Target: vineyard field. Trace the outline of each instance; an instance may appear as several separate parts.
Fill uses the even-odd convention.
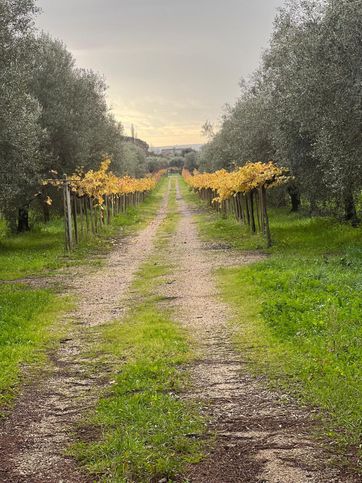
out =
[[[284,443],[288,462],[298,447],[299,462],[287,466],[276,456],[270,456],[276,476],[285,471],[293,481],[308,465],[318,482],[328,482],[337,475],[357,475],[359,460],[358,441],[360,401],[359,299],[361,257],[360,231],[327,218],[317,219],[273,209],[269,211],[274,246],[266,249],[265,238],[231,216],[214,210],[191,190],[180,175],[163,177],[154,192],[142,203],[118,215],[87,245],[80,244],[71,252],[64,252],[61,224],[55,220],[47,230],[1,239],[8,246],[8,254],[3,256],[3,272],[7,272],[12,256],[16,262],[0,293],[3,324],[0,379],[4,419],[0,445],[8,453],[6,475],[16,475],[20,468],[11,461],[26,461],[28,471],[41,481],[48,470],[101,480],[105,474],[110,481],[137,481],[184,477],[192,481],[213,478],[217,458],[222,472],[225,467],[235,482],[241,473],[251,479],[264,447],[272,449],[274,436]],[[40,458],[46,450],[58,455],[59,464],[48,458],[42,467],[33,466],[33,454]],[[236,451],[245,451],[246,458],[231,466],[235,452],[225,451],[225,437]],[[56,438],[39,445],[48,426],[56,432]],[[270,439],[264,440],[264,432],[252,430],[263,424]],[[28,426],[27,420],[42,420],[42,425]],[[245,450],[241,432],[252,442]],[[258,463],[259,475],[265,474],[263,463]],[[328,463],[332,451],[336,465]],[[63,448],[67,448],[68,459],[63,458]],[[12,444],[5,445],[10,431]],[[20,254],[16,244],[23,243]],[[33,445],[23,446],[24,439]],[[30,374],[34,382],[27,384]]]
[[[0,483],[362,483],[362,0],[299,0],[178,2],[168,0],[108,1],[0,0]]]

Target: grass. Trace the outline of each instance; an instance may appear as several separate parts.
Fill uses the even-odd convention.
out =
[[[58,219],[46,225],[39,225],[37,230],[19,235],[9,235],[6,231],[4,224],[2,224],[0,243],[0,280],[13,280],[37,273],[45,269],[56,268],[61,265],[61,261],[60,256],[64,255],[64,246],[63,237],[64,227],[62,221]]]
[[[127,235],[145,226],[156,214],[159,208],[168,184],[168,178],[163,176],[158,185],[145,200],[144,202],[137,207],[131,208],[133,207],[128,208],[126,213],[121,214],[116,217],[114,223],[117,229],[122,229]]]
[[[221,269],[218,274],[220,286],[225,299],[235,307],[236,345],[250,362],[250,369],[262,374],[267,374],[272,383],[306,402],[319,408],[323,421],[323,432],[334,442],[340,446],[341,454],[349,454],[348,464],[357,466],[361,472],[362,399],[362,229],[352,227],[330,218],[312,218],[280,209],[270,211],[271,229],[274,245],[270,250],[263,250],[268,256],[264,260],[249,266]],[[238,249],[261,249],[260,240],[241,228],[236,221],[221,219],[216,213],[204,212],[197,216],[202,236],[207,239],[223,241]],[[200,203],[190,192],[187,196],[195,203]]]
[[[172,271],[165,263],[162,252],[166,247],[176,227],[177,217],[175,210],[175,192],[173,183],[169,203],[170,213],[159,229],[155,254],[143,264],[132,287],[134,305],[124,321],[109,324],[103,331],[98,352],[113,356],[116,370],[112,387],[102,398],[96,410],[85,424],[85,428],[95,428],[100,435],[98,440],[79,442],[71,452],[78,458],[91,474],[97,475],[97,480],[111,482],[139,482],[158,481],[165,477],[170,482],[183,469],[185,464],[198,461],[201,457],[201,444],[197,436],[203,432],[203,422],[196,407],[189,402],[181,400],[176,394],[188,384],[187,372],[183,367],[194,358],[192,345],[186,333],[172,321],[172,314],[158,303],[163,299],[157,292],[157,288]]]
[[[22,366],[34,363],[44,362],[46,356],[43,349],[57,340],[61,333],[60,329],[50,331],[49,328],[62,311],[66,308],[69,303],[47,290],[33,290],[20,285],[2,285],[0,289],[0,409],[7,406],[12,400],[16,394],[16,386],[19,381]]]
[[[73,449],[74,453],[91,474],[99,475],[100,481],[114,482],[143,481],[157,481],[165,477],[170,480],[182,469],[185,463],[198,461],[200,454],[200,444],[194,435],[201,433],[202,425],[195,408],[176,397],[177,392],[186,385],[185,373],[180,370],[180,365],[189,362],[192,356],[186,337],[167,315],[152,304],[147,303],[137,306],[122,324],[113,324],[104,331],[102,350],[123,361],[111,390],[99,402],[96,413],[88,420],[88,425],[100,431],[101,437],[98,441],[80,443]]]
[[[40,364],[46,362],[46,349],[58,341],[62,331],[53,324],[68,307],[70,303],[49,290],[41,290],[15,282],[23,277],[38,275],[49,274],[49,270],[82,263],[90,263],[92,254],[108,249],[110,238],[121,230],[125,233],[130,233],[145,225],[157,211],[168,181],[164,180],[140,207],[129,209],[127,213],[117,216],[111,226],[106,228],[102,234],[80,245],[71,256],[64,255],[64,229],[62,220],[57,219],[46,225],[38,225],[36,230],[20,235],[9,235],[6,231],[4,223],[0,221],[0,281],[7,282],[0,284],[0,409],[6,407],[13,399],[17,392],[23,365]]]

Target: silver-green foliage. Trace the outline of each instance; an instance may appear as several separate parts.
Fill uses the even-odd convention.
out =
[[[27,87],[27,81],[31,66],[29,61],[34,47],[32,36],[33,18],[35,11],[34,3],[29,0],[20,0],[16,1],[0,0],[0,169],[1,173],[0,194],[0,202],[4,213],[12,213],[15,200],[23,204],[26,187],[35,184],[39,171],[39,143],[42,138],[43,134],[38,122],[40,111],[38,103],[29,93]]]
[[[0,208],[15,230],[17,211],[26,212],[36,198],[45,201],[47,193],[40,180],[50,177],[50,172],[57,172],[59,176],[73,173],[79,166],[86,169],[97,168],[103,157],[111,157],[115,171],[120,175],[128,173],[134,176],[145,175],[146,165],[145,153],[140,149],[125,143],[122,125],[114,119],[106,103],[106,85],[104,79],[93,71],[77,68],[73,57],[64,44],[44,33],[38,34],[33,26],[36,9],[33,0],[0,0],[0,167],[2,178],[0,186]],[[27,226],[26,216],[23,228]]]
[[[362,0],[290,0],[279,12],[275,20],[274,29],[269,48],[263,56],[260,67],[249,82],[242,84],[242,94],[234,106],[229,108],[224,115],[221,129],[205,147],[203,156],[205,168],[230,167],[234,162],[241,164],[250,161],[274,159],[290,168],[299,189],[309,201],[312,208],[320,202],[344,204],[347,217],[354,218],[354,197],[361,191],[362,183]]]

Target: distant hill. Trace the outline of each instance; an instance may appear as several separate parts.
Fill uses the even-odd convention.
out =
[[[152,147],[149,148],[149,151],[154,153],[156,154],[160,154],[165,151],[169,152],[174,151],[175,154],[179,154],[185,149],[190,148],[195,150],[196,151],[200,151],[201,147],[202,148],[203,144],[189,144],[185,145],[172,145],[168,146]]]
[[[134,138],[130,136],[123,136],[123,138],[124,142],[131,143],[135,144],[142,149],[147,153],[149,150],[149,145],[144,141],[138,138]]]

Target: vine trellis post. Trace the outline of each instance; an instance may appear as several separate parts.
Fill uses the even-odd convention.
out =
[[[127,176],[118,177],[108,170],[111,162],[108,158],[102,161],[98,171],[91,170],[85,173],[78,172],[70,177],[54,178],[42,180],[42,186],[49,185],[61,189],[63,196],[64,225],[65,239],[65,250],[70,251],[80,242],[96,234],[106,225],[111,225],[113,218],[121,213],[127,212],[129,208],[138,206],[156,186],[161,177],[165,174],[166,170],[161,170],[151,176],[138,179]],[[52,205],[51,197],[47,197],[47,204]]]
[[[232,214],[240,223],[248,226],[252,233],[260,232],[265,237],[268,248],[272,246],[272,241],[267,208],[267,187],[264,185],[259,188],[251,190],[245,193],[241,192],[236,193],[233,197],[220,203],[216,201],[217,193],[210,188],[194,189],[202,200],[207,201],[208,205],[220,212],[224,218]]]
[[[148,192],[104,195],[104,202],[101,206],[95,198],[86,195],[80,196],[72,190],[69,181],[65,175],[62,180],[63,186],[64,224],[65,230],[65,247],[66,251],[71,251],[80,241],[85,240],[102,230],[105,225],[111,225],[113,217],[121,213],[125,213],[129,208],[137,206],[145,200]]]
[[[72,217],[71,194],[70,186],[66,176],[64,176],[63,189],[64,214],[65,230],[65,247],[68,251],[72,250],[73,246],[73,238]]]
[[[183,176],[187,184],[204,200],[224,216],[232,215],[241,223],[247,225],[253,234],[259,232],[265,237],[268,249],[272,245],[272,241],[267,208],[267,190],[275,187],[284,185],[290,182],[291,178],[287,169],[278,166],[271,160],[269,163],[247,163],[230,171],[223,169],[210,173],[200,173],[196,171],[192,174],[186,169],[183,170]]]

